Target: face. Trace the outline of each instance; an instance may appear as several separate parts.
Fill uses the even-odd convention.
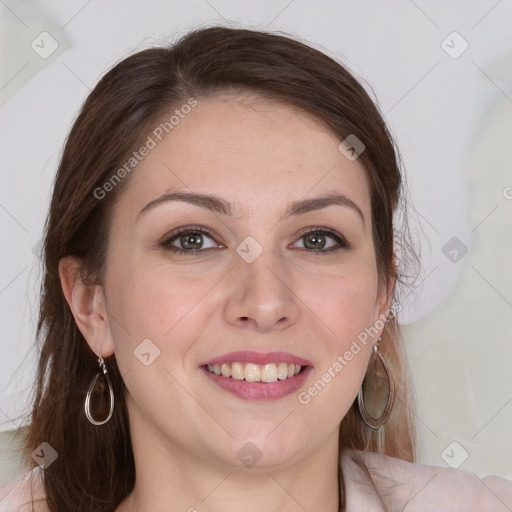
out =
[[[369,181],[359,160],[350,161],[338,150],[339,140],[319,122],[288,108],[255,97],[226,95],[202,100],[137,166],[113,209],[104,287],[108,326],[101,350],[114,352],[128,391],[127,397],[133,440],[167,449],[173,456],[241,466],[247,456],[260,457],[259,466],[287,465],[311,454],[323,444],[336,441],[339,425],[357,395],[377,333],[363,344],[356,338],[385,312],[391,298],[377,274],[372,234]],[[321,202],[313,200],[337,195],[338,199]]]

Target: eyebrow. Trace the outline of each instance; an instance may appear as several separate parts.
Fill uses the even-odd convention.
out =
[[[235,216],[233,205],[222,198],[213,195],[189,192],[166,192],[165,194],[149,202],[139,213],[137,218],[158,206],[164,203],[175,201],[188,203],[208,210],[230,216]],[[284,219],[294,216],[301,215],[313,211],[322,209],[332,205],[338,205],[350,209],[359,215],[364,227],[365,225],[365,219],[362,211],[357,204],[345,195],[338,192],[334,192],[323,196],[315,198],[298,200],[290,204],[283,216]]]

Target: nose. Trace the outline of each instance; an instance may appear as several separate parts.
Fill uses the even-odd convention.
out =
[[[232,284],[231,292],[226,305],[225,312],[227,322],[238,327],[264,332],[285,328],[293,324],[298,320],[300,312],[299,299],[293,289],[293,281],[291,273],[282,262],[265,251],[254,261],[250,264],[238,257],[230,277]]]

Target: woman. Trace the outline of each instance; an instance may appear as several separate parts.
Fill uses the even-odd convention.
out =
[[[69,135],[58,172],[46,228],[44,282],[38,333],[44,339],[27,451],[41,465],[5,490],[0,510],[99,511],[202,510],[404,510],[512,510],[512,483],[496,477],[480,480],[466,471],[415,465],[414,421],[399,327],[391,305],[400,280],[394,246],[393,214],[401,197],[402,180],[393,143],[375,105],[350,73],[323,53],[280,35],[215,27],[192,32],[172,47],[145,50],[126,59],[109,71],[89,96]]]

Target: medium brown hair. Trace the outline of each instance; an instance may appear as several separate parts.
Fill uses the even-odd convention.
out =
[[[56,177],[44,238],[44,269],[37,335],[41,343],[38,373],[27,446],[28,453],[43,441],[50,444],[60,455],[44,472],[44,487],[51,512],[113,511],[134,487],[135,475],[124,386],[114,355],[106,361],[114,388],[116,403],[112,419],[101,427],[90,425],[84,414],[83,405],[88,387],[97,370],[97,360],[75,323],[61,288],[58,267],[60,259],[71,254],[81,259],[81,279],[101,285],[108,243],[110,213],[128,180],[128,176],[100,200],[93,193],[113,176],[162,117],[191,98],[198,99],[229,91],[249,91],[279,102],[311,115],[329,127],[342,142],[351,133],[364,143],[365,151],[358,157],[366,170],[371,188],[372,231],[379,276],[400,280],[394,247],[397,232],[393,230],[393,215],[400,202],[403,184],[398,153],[378,109],[363,87],[347,69],[325,54],[307,45],[282,35],[242,29],[212,27],[191,32],[173,45],[143,50],[121,61],[103,77],[85,101],[67,139]],[[342,423],[340,430],[340,454],[347,448],[373,451],[413,461],[415,440],[412,406],[399,326],[394,316],[385,326],[379,349],[391,366],[397,387],[397,397],[390,420],[377,432],[368,428],[362,420],[355,401]]]

